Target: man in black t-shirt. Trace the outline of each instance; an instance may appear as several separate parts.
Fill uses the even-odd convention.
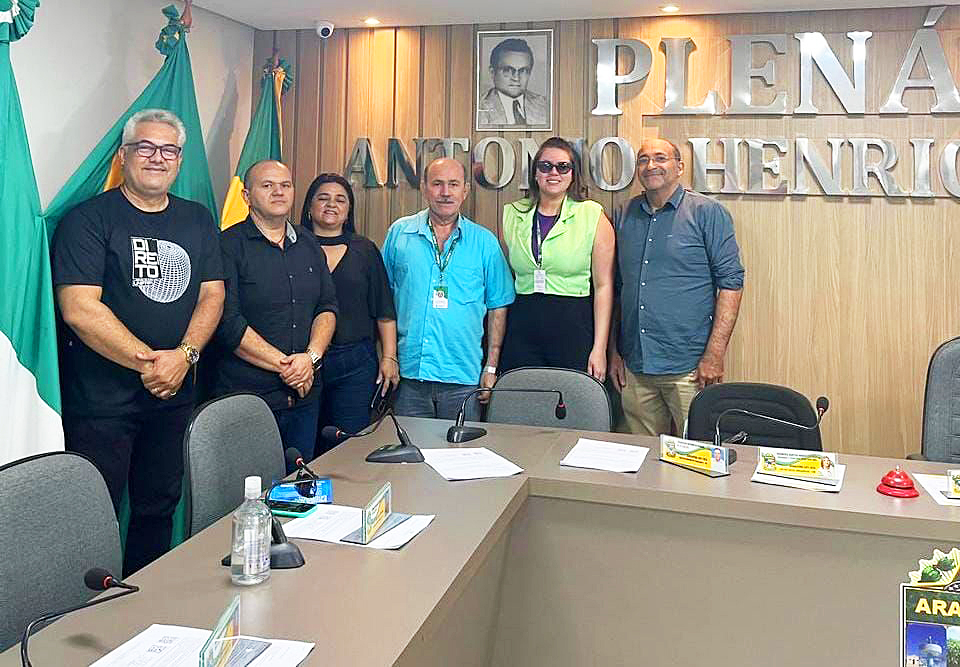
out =
[[[137,112],[125,123],[119,155],[124,183],[77,206],[60,222],[53,240],[53,279],[63,324],[60,331],[63,414],[66,449],[88,456],[103,474],[116,509],[128,484],[132,516],[126,542],[124,573],[129,574],[163,554],[170,546],[173,514],[180,496],[183,468],[182,438],[194,405],[194,373],[188,373],[214,331],[221,316],[224,296],[223,275],[215,223],[204,206],[168,194],[181,166],[185,132],[182,122],[169,111],[153,109]]]
[[[249,217],[221,233],[220,241],[226,280],[226,296],[223,318],[218,330],[218,339],[228,351],[217,368],[217,394],[248,390],[262,397],[274,413],[284,447],[296,447],[307,461],[313,458],[318,422],[321,377],[318,373],[322,357],[334,334],[337,312],[336,294],[323,249],[312,234],[291,224],[288,219],[294,202],[294,186],[289,169],[278,161],[262,161],[252,165],[244,176],[243,196],[249,207]]]

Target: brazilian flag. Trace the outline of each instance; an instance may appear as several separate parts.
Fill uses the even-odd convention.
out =
[[[243,185],[242,180],[247,170],[254,164],[263,160],[282,160],[282,150],[281,101],[282,95],[293,83],[291,68],[286,61],[275,57],[264,64],[259,102],[251,122],[238,162],[235,174],[231,181],[224,203],[220,219],[221,229],[225,229],[245,219],[249,212],[248,207],[242,196]]]
[[[120,146],[123,126],[130,116],[140,110],[151,108],[167,109],[177,115],[186,126],[187,136],[180,172],[170,191],[174,195],[197,202],[207,207],[214,219],[217,211],[203,139],[186,36],[191,26],[189,5],[182,18],[174,6],[170,5],[161,10],[168,20],[156,43],[156,47],[166,58],[161,68],[140,95],[108,131],[55,197],[45,213],[48,234],[52,237],[57,223],[68,212],[78,204],[106,190],[119,186],[123,180],[117,153]]]

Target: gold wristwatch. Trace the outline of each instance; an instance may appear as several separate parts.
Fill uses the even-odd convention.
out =
[[[195,347],[187,343],[182,343],[177,347],[184,352],[188,364],[192,366],[198,362],[200,355],[199,350]]]

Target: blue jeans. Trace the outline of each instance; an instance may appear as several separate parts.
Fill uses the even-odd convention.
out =
[[[289,447],[294,447],[299,450],[304,460],[308,462],[315,458],[315,443],[317,434],[319,411],[319,401],[313,400],[307,403],[302,403],[291,407],[273,411],[278,425],[284,450]],[[287,469],[288,474],[295,471]]]
[[[455,420],[464,398],[478,386],[415,380],[402,378],[398,388],[394,408],[397,415]],[[464,418],[468,421],[479,421],[480,411],[475,395],[467,403]]]
[[[322,376],[323,380],[322,409],[321,424],[335,426],[346,432],[358,432],[370,424],[370,406],[379,369],[379,364],[374,343],[368,339],[345,345],[330,345],[323,356]],[[324,450],[331,444],[327,443]]]

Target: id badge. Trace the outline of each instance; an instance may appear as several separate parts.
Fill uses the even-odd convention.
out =
[[[432,301],[433,308],[438,309],[448,309],[448,288],[443,285],[438,286],[434,287]]]
[[[536,269],[534,272],[534,293],[546,293],[546,271],[542,269]]]

